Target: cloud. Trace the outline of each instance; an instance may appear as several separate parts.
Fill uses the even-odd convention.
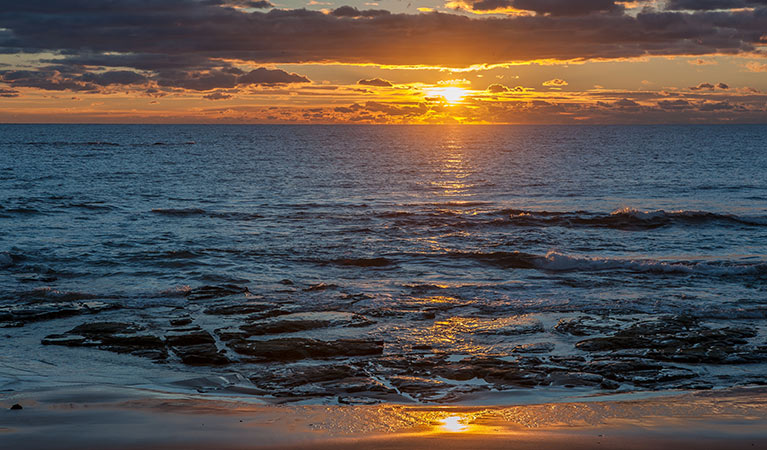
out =
[[[754,72],[767,72],[767,63],[763,64],[762,64],[755,62],[750,62],[746,64],[746,67],[749,71]]]
[[[391,87],[393,84],[389,81],[379,78],[375,78],[371,79],[362,79],[357,82],[358,85],[376,86],[381,87]]]
[[[251,71],[238,77],[237,82],[238,85],[273,85],[299,83],[307,83],[312,82],[304,76],[293,73],[289,73],[283,70],[277,69],[258,68]]]
[[[228,93],[220,91],[217,91],[210,94],[204,95],[203,98],[211,100],[223,100],[232,98],[232,95]]]
[[[564,80],[556,78],[554,79],[548,80],[543,82],[542,84],[543,86],[554,87],[560,87],[567,86],[568,82]]]
[[[715,85],[708,83],[700,83],[699,85],[688,88],[693,91],[710,90],[718,89],[725,90],[729,89],[729,85],[721,82]]]
[[[520,93],[527,92],[525,88],[521,86],[516,86],[511,88],[502,84],[491,84],[487,89],[488,92],[494,93],[515,92]]]
[[[689,101],[681,99],[677,99],[673,100],[662,100],[657,103],[659,108],[666,110],[684,110],[693,108],[693,105]]]
[[[704,102],[699,108],[700,111],[728,111],[736,108],[731,104],[727,101],[722,101],[720,102]]]
[[[68,67],[51,66],[35,70],[8,70],[0,71],[0,80],[14,87],[29,87],[55,91],[63,91],[67,90],[78,92],[88,91],[97,92],[103,87],[115,85],[132,85],[145,83],[147,79],[144,75],[130,71],[84,72],[75,71]]]
[[[548,14],[558,16],[570,16],[581,15],[599,11],[604,11],[623,10],[612,0],[514,0],[514,7],[519,9],[533,11],[540,14]]]
[[[0,88],[0,97],[8,98],[17,97],[19,96],[19,92],[15,90],[11,89],[8,89]]]
[[[267,0],[207,0],[202,3],[212,5],[223,6],[235,8],[246,8],[263,9],[272,8],[276,5]]]
[[[636,110],[640,108],[640,104],[635,101],[625,98],[622,99],[614,102],[613,106],[618,108],[625,109]]]
[[[709,83],[700,83],[699,85],[692,87],[688,88],[693,91],[700,90],[712,90],[716,87],[715,86]]]
[[[624,7],[613,0],[468,0],[468,2],[455,3],[456,5],[460,4],[473,11],[497,11],[518,13],[524,11],[540,15],[563,16],[574,16],[585,15],[597,12],[618,12],[623,11]]]
[[[330,12],[332,15],[338,17],[350,17],[354,18],[361,17],[374,17],[390,15],[391,13],[385,10],[363,10],[361,11],[356,8],[349,6],[342,6]]]
[[[767,0],[669,0],[666,5],[666,9],[671,10],[707,10],[732,9],[750,7],[757,7],[767,5]]]
[[[149,66],[172,65],[188,70],[219,64],[221,60],[241,60],[255,64],[327,62],[464,67],[475,64],[495,64],[543,60],[610,59],[646,56],[736,54],[756,51],[761,45],[766,13],[764,9],[694,13],[644,10],[633,16],[618,9],[601,12],[613,2],[583,1],[539,1],[520,4],[541,14],[523,17],[481,18],[441,13],[397,14],[356,10],[352,7],[340,7],[331,14],[300,9],[263,12],[229,8],[193,0],[128,0],[104,2],[81,0],[25,0],[0,0],[0,53],[31,53],[52,52],[65,55],[58,64],[70,64],[87,59],[111,62],[108,67],[138,69]]]
[[[156,73],[148,75],[128,70],[113,70],[101,72],[90,71],[80,66],[52,65],[41,67],[35,70],[12,70],[0,71],[0,80],[15,87],[33,87],[45,90],[57,91],[100,92],[104,87],[119,86],[146,86],[151,83],[164,88],[175,88],[196,91],[207,91],[215,89],[227,89],[245,85],[279,85],[297,83],[310,83],[309,79],[303,76],[278,69],[258,68],[246,73],[237,68],[226,65],[214,69],[202,70],[160,69]],[[148,94],[158,92],[147,90]]]
[[[689,64],[696,65],[702,65],[700,66],[707,65],[718,65],[717,61],[713,60],[707,60],[699,58],[694,60],[688,61]]]

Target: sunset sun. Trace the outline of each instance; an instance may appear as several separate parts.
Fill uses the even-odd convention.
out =
[[[434,97],[438,97],[443,98],[446,103],[451,104],[457,104],[461,102],[468,93],[467,90],[460,87],[441,87],[427,90],[426,92],[429,96]]]

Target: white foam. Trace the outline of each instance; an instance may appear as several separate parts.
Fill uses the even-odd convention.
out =
[[[639,220],[651,220],[660,218],[667,217],[667,213],[663,210],[645,211],[640,210],[633,208],[627,207],[622,208],[612,212],[611,215],[627,215],[635,218]]]

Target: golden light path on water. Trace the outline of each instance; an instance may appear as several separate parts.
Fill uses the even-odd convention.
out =
[[[469,427],[465,422],[464,424],[464,419],[460,416],[450,416],[443,419],[442,422],[441,429],[448,432],[454,433],[458,433],[468,431]]]

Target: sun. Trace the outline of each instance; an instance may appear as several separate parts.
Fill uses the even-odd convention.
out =
[[[441,87],[427,90],[426,93],[431,96],[442,97],[447,103],[452,104],[456,104],[461,102],[461,101],[468,93],[465,89],[458,87]]]

